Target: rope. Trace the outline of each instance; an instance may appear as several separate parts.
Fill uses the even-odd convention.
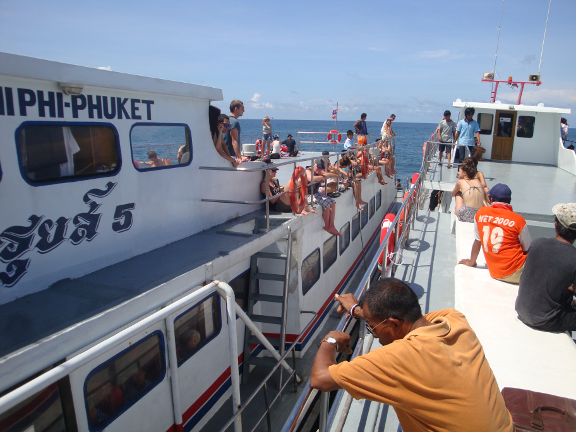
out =
[[[551,1],[553,0],[550,0],[549,5],[546,23],[545,30],[544,34],[542,47],[540,61],[539,65],[538,74],[540,74],[541,65],[543,53],[544,46],[547,28],[549,16],[549,14],[551,6]]]

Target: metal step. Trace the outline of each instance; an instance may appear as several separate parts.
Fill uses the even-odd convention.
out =
[[[262,315],[256,314],[252,314],[250,317],[252,321],[272,324],[276,324],[281,325],[282,321],[281,317]]]
[[[276,365],[277,361],[272,357],[251,357],[250,359],[250,363],[251,365],[262,366],[266,366],[271,368]]]
[[[259,258],[278,259],[286,260],[287,259],[287,255],[282,253],[268,252],[258,252],[254,255]]]
[[[282,274],[278,274],[262,273],[259,272],[255,274],[255,278],[258,279],[267,280],[271,280],[284,282],[286,277],[286,276]]]
[[[283,296],[274,295],[260,294],[255,294],[251,296],[251,300],[258,301],[268,302],[283,303],[284,299],[283,300]]]

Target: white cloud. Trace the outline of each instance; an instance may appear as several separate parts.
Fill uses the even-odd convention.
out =
[[[383,51],[383,48],[370,47],[369,49],[368,47],[368,50],[375,51]]]
[[[112,70],[111,66],[101,66],[96,69],[111,71],[112,71]]]
[[[257,93],[255,93],[253,97],[250,100],[255,103],[258,103],[261,97],[261,95]]]
[[[571,89],[565,90],[543,89],[528,90],[524,89],[521,103],[535,105],[542,102],[547,106],[563,107],[576,103],[576,90]],[[507,103],[516,103],[518,96],[518,91],[514,92],[507,91],[505,92],[498,92],[497,99]]]
[[[268,109],[273,109],[274,107],[271,103],[265,102],[260,102],[261,96],[259,93],[255,93],[253,97],[249,100],[251,101],[250,108],[255,110]]]

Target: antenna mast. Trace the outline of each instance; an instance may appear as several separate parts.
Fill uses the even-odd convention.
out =
[[[539,65],[538,74],[540,74],[541,65],[543,53],[544,46],[547,28],[548,23],[549,15],[551,4],[551,0],[550,0],[546,23],[545,30],[544,34],[542,47],[540,61]]]
[[[497,43],[495,57],[494,67],[492,72],[494,75],[495,78],[496,76],[496,69],[498,50],[499,44],[499,40],[501,28],[502,18],[503,14],[504,0],[502,0],[501,14],[499,26],[498,31]],[[492,93],[494,93],[494,83],[492,83]]]

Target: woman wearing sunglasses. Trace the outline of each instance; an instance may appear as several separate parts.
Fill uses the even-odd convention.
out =
[[[227,131],[230,126],[229,117],[225,114],[221,114],[220,109],[211,105],[209,107],[209,122],[211,134],[215,148],[220,155],[231,163],[233,167],[237,167],[241,163],[240,159],[236,159],[231,156],[223,138],[223,134]]]

